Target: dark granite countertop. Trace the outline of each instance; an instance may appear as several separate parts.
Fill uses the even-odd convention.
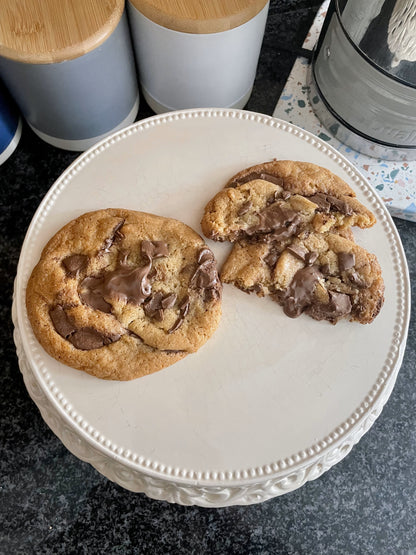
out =
[[[293,492],[258,505],[217,509],[178,506],[149,499],[144,495],[131,493],[107,480],[89,465],[75,458],[46,426],[25,388],[18,366],[13,339],[13,328],[10,315],[13,283],[20,249],[28,226],[39,203],[54,181],[77,155],[54,148],[41,141],[25,125],[21,141],[15,153],[0,169],[1,206],[0,219],[1,231],[0,254],[2,339],[0,349],[3,367],[0,380],[1,417],[0,552],[5,554],[56,553],[150,553],[239,553],[244,554],[339,553],[404,554],[416,553],[416,326],[412,319],[403,363],[393,392],[381,415],[370,430],[348,456],[318,479]],[[301,0],[272,1],[254,91],[246,109],[271,114],[320,2]],[[416,268],[416,225],[403,220],[395,220],[407,255],[414,290]],[[138,120],[153,114],[142,99]]]

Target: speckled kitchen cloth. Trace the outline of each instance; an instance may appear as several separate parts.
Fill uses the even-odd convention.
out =
[[[273,116],[283,119],[313,133],[334,147],[360,170],[363,175],[381,196],[392,216],[416,222],[416,162],[388,161],[375,158],[360,153],[345,145],[331,135],[315,115],[309,99],[308,75],[309,61],[306,57],[298,57],[294,65],[274,111]],[[313,49],[319,36],[330,0],[327,0],[322,4],[302,47],[308,50]],[[311,102],[321,102],[316,96]]]

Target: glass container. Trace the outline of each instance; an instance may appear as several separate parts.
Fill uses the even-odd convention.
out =
[[[310,73],[310,86],[311,103],[317,115],[328,130],[341,141],[358,151],[373,156],[390,160],[416,160],[416,0],[332,0],[313,56]]]

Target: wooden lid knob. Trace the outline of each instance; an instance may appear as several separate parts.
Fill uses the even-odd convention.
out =
[[[203,34],[220,32],[228,30],[244,24],[260,12],[267,5],[267,0],[147,0],[130,0],[131,4],[141,12],[145,17],[162,26],[170,29],[186,33]]]
[[[124,0],[0,0],[0,55],[17,61],[34,64],[55,63],[76,58],[94,49],[104,42],[111,34],[120,20],[124,9]]]

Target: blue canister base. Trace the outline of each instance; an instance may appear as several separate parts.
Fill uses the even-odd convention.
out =
[[[16,130],[8,145],[0,154],[0,165],[4,163],[14,152],[20,140],[22,132],[22,122],[21,118],[19,118]]]
[[[14,103],[8,92],[0,82],[0,166],[9,158],[16,148],[20,139],[22,131],[22,121]]]
[[[95,144],[109,135],[131,124],[135,121],[139,107],[139,96],[137,96],[133,107],[127,116],[116,126],[103,134],[94,137],[78,140],[69,140],[51,136],[37,129],[28,122],[29,126],[34,132],[38,136],[44,141],[51,145],[61,149],[73,151],[84,151],[91,147]]]
[[[166,106],[153,97],[146,89],[142,84],[142,92],[143,96],[147,103],[153,111],[157,114],[166,113],[166,112],[175,111],[177,108]],[[234,109],[242,109],[247,103],[251,95],[253,87],[249,87],[251,88],[240,98],[230,106],[225,106],[225,108]],[[217,106],[185,106],[178,109],[201,108],[211,108]]]

